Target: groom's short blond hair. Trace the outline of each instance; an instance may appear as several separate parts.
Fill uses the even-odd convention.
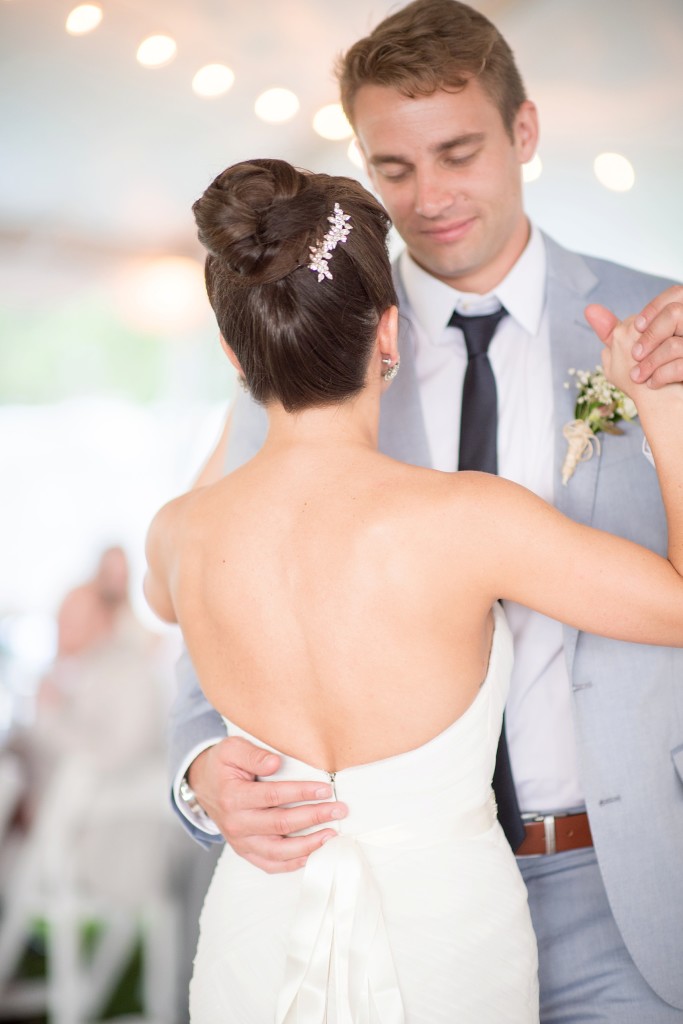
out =
[[[379,24],[372,33],[354,44],[338,62],[337,69],[343,107],[350,122],[354,121],[354,101],[359,88],[370,84],[390,87],[409,97],[429,95],[440,89],[458,91],[475,77],[498,108],[507,132],[511,136],[515,116],[527,95],[511,49],[496,27],[482,14],[458,0],[415,0]]]

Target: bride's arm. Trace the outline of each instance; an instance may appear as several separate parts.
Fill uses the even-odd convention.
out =
[[[523,488],[493,477],[472,476],[465,484],[475,505],[478,567],[492,598],[508,598],[582,630],[628,641],[683,647],[683,385],[673,384],[658,390],[635,384],[629,376],[634,363],[629,351],[637,334],[631,321],[626,321],[605,338],[604,369],[613,383],[631,396],[636,403],[643,428],[653,452],[668,521],[668,559],[634,543],[574,522]]]
[[[635,384],[631,373],[638,370],[630,355],[630,346],[639,334],[633,326],[634,318],[630,318],[603,339],[606,345],[603,355],[604,370],[614,384],[633,398],[636,403],[644,432],[653,454],[667,517],[668,535],[668,561],[683,576],[683,385],[679,383],[668,384],[657,391],[644,384]],[[592,323],[601,307],[589,307],[587,313]],[[681,326],[672,322],[671,330]]]
[[[145,549],[147,568],[143,583],[143,592],[152,611],[163,621],[169,623],[177,623],[177,618],[170,590],[170,554],[173,548],[173,529],[178,503],[184,499],[180,498],[172,501],[161,508],[152,521],[147,534]]]
[[[192,484],[192,489],[196,489],[216,482],[224,477],[226,472],[226,460],[232,422],[232,408],[227,415],[218,441]]]
[[[167,558],[169,547],[168,536],[174,520],[176,502],[182,499],[170,502],[159,511],[150,525],[146,540],[146,549],[147,569],[143,584],[144,595],[153,612],[163,621],[170,623],[177,623],[177,617],[173,607],[168,582],[170,567]],[[219,438],[213,450],[191,486],[192,491],[215,483],[225,475],[225,463],[232,418],[231,410],[226,418]]]

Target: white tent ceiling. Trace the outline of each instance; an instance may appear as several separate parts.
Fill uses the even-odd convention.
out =
[[[361,175],[346,158],[346,143],[325,142],[312,131],[311,118],[318,107],[337,98],[332,66],[335,56],[400,4],[379,0],[102,0],[104,19],[97,31],[76,39],[64,31],[69,0],[0,0],[0,270],[5,267],[0,296],[6,302],[36,286],[57,289],[85,253],[89,270],[112,257],[142,251],[195,252],[190,205],[214,174],[232,161],[253,156],[283,156],[304,167]],[[527,189],[531,215],[563,242],[683,277],[683,191],[679,186],[683,155],[683,1],[676,0],[475,0],[475,5],[499,24],[515,51],[530,94],[541,112],[543,177]],[[622,151],[636,167],[636,187],[628,194],[608,193],[593,177],[592,160],[602,150]],[[253,114],[253,101],[263,89],[277,85],[293,89],[301,100],[301,111],[289,125],[267,126]],[[217,60],[230,64],[237,78],[226,96],[204,101],[190,91],[191,77],[200,66]],[[168,67],[149,71],[136,64],[135,51],[142,38],[161,30],[178,40],[178,56]]]

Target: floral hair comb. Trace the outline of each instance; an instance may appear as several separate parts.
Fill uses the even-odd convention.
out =
[[[345,243],[352,227],[349,223],[350,215],[345,214],[337,202],[335,203],[333,213],[327,219],[332,226],[318,245],[309,247],[311,256],[308,268],[318,273],[318,282],[322,282],[326,278],[332,281],[332,274],[329,270],[328,263],[338,243]]]

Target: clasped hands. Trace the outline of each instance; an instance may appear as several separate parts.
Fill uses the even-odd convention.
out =
[[[202,806],[235,851],[256,866],[270,873],[292,871],[302,867],[311,853],[336,834],[332,828],[320,827],[347,815],[346,805],[332,800],[332,787],[316,782],[256,781],[256,776],[267,778],[278,770],[279,756],[253,745],[241,737],[228,737],[201,753],[190,766],[189,781]],[[628,374],[633,382],[657,389],[671,383],[683,382],[683,286],[673,286],[657,296],[638,314],[627,321],[632,337]],[[586,308],[586,318],[600,339],[608,346],[620,321],[604,306],[592,305]],[[311,834],[296,836],[292,833],[315,828]]]
[[[623,322],[628,325],[634,338],[630,351],[634,365],[630,368],[629,377],[636,384],[644,384],[655,390],[669,384],[683,382],[683,286],[677,285],[669,288],[654,299],[638,314]],[[598,336],[605,344],[609,344],[612,333],[620,325],[620,321],[605,306],[591,305],[586,308],[586,318]]]

